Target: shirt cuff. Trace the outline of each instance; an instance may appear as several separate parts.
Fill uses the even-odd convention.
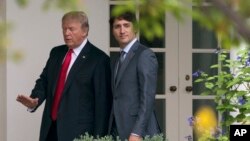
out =
[[[142,137],[140,135],[133,133],[130,134],[137,137]]]

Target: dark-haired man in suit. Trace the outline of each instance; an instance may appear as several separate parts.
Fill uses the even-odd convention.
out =
[[[112,80],[113,104],[110,120],[109,133],[114,137],[119,136],[122,141],[126,139],[130,141],[138,141],[142,139],[146,135],[152,136],[161,132],[157,121],[154,110],[154,106],[156,90],[157,76],[157,72],[158,66],[157,59],[155,55],[152,50],[146,47],[140,43],[136,38],[136,27],[135,25],[136,19],[134,14],[128,12],[115,17],[111,17],[110,22],[110,27],[112,30],[114,36],[118,43],[120,47],[121,52],[120,56],[115,59],[111,63]]]
[[[72,11],[64,15],[62,19],[62,27],[64,40],[66,44],[56,47],[51,50],[50,55],[45,67],[35,85],[30,96],[18,95],[17,100],[34,112],[44,101],[46,101],[40,131],[40,141],[72,141],[73,139],[86,132],[94,136],[103,136],[107,134],[108,126],[107,120],[108,120],[110,113],[112,96],[111,98],[110,73],[110,58],[102,51],[89,42],[87,39],[89,28],[88,19],[85,13],[81,11]]]

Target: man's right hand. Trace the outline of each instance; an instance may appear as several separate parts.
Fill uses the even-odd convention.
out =
[[[18,95],[16,100],[21,103],[25,106],[31,109],[35,108],[38,104],[38,98],[32,98],[28,96],[22,95]]]

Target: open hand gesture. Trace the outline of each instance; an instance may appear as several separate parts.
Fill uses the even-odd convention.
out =
[[[18,95],[16,100],[21,103],[25,106],[32,109],[36,107],[38,104],[38,98],[32,98],[28,96],[22,95]]]

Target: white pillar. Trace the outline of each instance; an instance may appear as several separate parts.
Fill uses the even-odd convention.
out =
[[[6,141],[6,129],[7,131],[6,117],[7,113],[6,112],[7,108],[6,110],[6,64],[5,57],[2,56],[0,57],[4,59],[2,60],[0,60],[0,98],[1,96],[0,101],[0,140],[2,141]],[[6,19],[6,5],[5,0],[0,0],[0,23],[4,23]],[[7,53],[3,50],[0,51],[4,51],[0,53],[6,54]]]

